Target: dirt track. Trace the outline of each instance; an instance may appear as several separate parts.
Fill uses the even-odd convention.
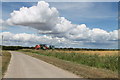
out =
[[[19,52],[17,52],[11,51],[12,56],[11,59],[8,69],[4,77],[5,78],[79,78],[79,77],[67,71],[61,69],[57,67],[47,63],[41,60],[39,60],[30,56],[23,54]]]

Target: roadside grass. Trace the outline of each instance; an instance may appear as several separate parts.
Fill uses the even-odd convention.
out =
[[[2,79],[2,54],[1,56],[2,52],[1,50],[0,53],[0,79]]]
[[[2,75],[3,77],[5,73],[9,64],[11,57],[11,56],[10,52],[6,51],[2,51]]]
[[[118,63],[115,61],[117,61],[117,57],[115,56],[101,56],[103,57],[96,55],[87,55],[83,54],[71,53],[57,53],[53,51],[37,50],[20,50],[23,52],[28,55],[32,56],[47,62],[64,69],[74,73],[85,78],[118,78],[118,74],[117,72],[118,66],[117,68]],[[103,68],[105,69],[101,69],[101,65]],[[97,67],[97,68],[94,67],[98,66]],[[108,69],[110,70],[105,70]],[[114,71],[111,71],[112,70]]]

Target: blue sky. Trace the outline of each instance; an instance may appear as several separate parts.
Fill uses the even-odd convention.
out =
[[[85,2],[81,3],[82,2],[75,3],[76,2],[72,3],[51,3],[60,11],[61,16],[63,16],[67,18],[69,20],[76,24],[85,24],[91,28],[95,28],[95,27],[107,30],[108,31],[115,30],[113,29],[118,29],[117,21],[118,17],[118,3],[116,2],[92,2],[94,3],[89,2]],[[71,7],[67,7],[66,9],[64,9],[65,4],[67,6],[66,4],[67,4]],[[63,5],[63,7],[62,8],[59,6]],[[83,6],[80,6],[81,5]]]
[[[92,29],[95,28],[99,28],[109,32],[115,30],[119,29],[118,28],[118,3],[116,2],[49,2],[50,6],[51,7],[55,7],[59,11],[59,15],[62,17],[64,17],[68,20],[71,21],[72,24],[86,24],[88,28]],[[2,5],[2,19],[4,20],[8,20],[6,19],[10,18],[10,13],[11,13],[15,10],[19,10],[20,8],[24,6],[25,7],[29,7],[33,6],[37,4],[37,2],[3,2]],[[15,26],[7,26],[8,28],[3,31],[5,32],[9,32],[17,34],[20,33],[26,33],[33,34],[31,33],[37,34],[37,30],[25,27],[19,26],[13,25]],[[95,43],[95,45],[93,45],[98,47],[95,48],[99,48],[101,47],[96,46],[100,44]],[[111,45],[113,46],[112,48],[116,46],[117,47],[116,43],[115,45]],[[104,44],[104,48],[106,48],[109,46],[105,46]]]

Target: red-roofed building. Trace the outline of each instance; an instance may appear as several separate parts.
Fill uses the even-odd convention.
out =
[[[35,48],[37,51],[41,46],[40,45],[36,45]]]
[[[54,46],[50,45],[42,44],[38,45],[36,45],[35,48],[36,50],[43,49],[43,50],[50,49],[54,49]]]

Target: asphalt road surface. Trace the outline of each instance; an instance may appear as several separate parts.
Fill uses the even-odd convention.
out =
[[[4,77],[5,78],[80,78],[74,74],[71,73],[67,71],[61,69],[53,65],[47,63],[41,60],[39,60],[30,56],[23,54],[23,53],[11,51],[12,56],[11,59],[8,69]]]

